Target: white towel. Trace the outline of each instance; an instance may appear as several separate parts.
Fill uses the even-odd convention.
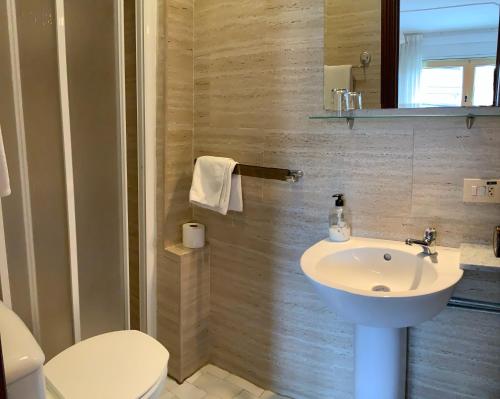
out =
[[[242,188],[241,181],[241,175],[235,175],[233,174],[231,178],[231,188],[229,201],[229,205],[228,209],[232,211],[242,212],[243,210]]]
[[[241,176],[231,174],[237,164],[233,159],[208,156],[204,156],[198,158],[194,168],[193,179],[190,194],[190,202],[195,205],[218,212],[224,215],[230,210],[242,212],[243,208],[241,184]]]
[[[11,193],[10,183],[8,170],[3,140],[1,129],[0,126],[0,197],[4,197],[10,195]]]
[[[350,92],[353,86],[352,69],[352,65],[340,65],[332,66],[324,65],[324,108],[327,110],[334,110],[334,107],[332,90],[339,89],[345,89]]]

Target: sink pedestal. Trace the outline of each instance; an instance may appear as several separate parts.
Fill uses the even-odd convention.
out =
[[[402,242],[354,237],[348,241],[340,243],[322,240],[305,251],[300,262],[303,271],[330,309],[340,317],[355,324],[355,399],[403,399],[405,394],[407,339],[407,328],[397,328],[417,325],[432,318],[444,309],[463,273],[459,266],[460,253],[456,249],[440,247],[438,256],[424,256],[419,247],[411,247]]]
[[[400,399],[405,397],[406,364],[407,342],[407,328],[380,328],[356,325],[355,332],[355,399]]]

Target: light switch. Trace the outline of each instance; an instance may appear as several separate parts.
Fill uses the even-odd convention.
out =
[[[481,179],[464,179],[463,198],[463,202],[484,203],[500,203],[500,180],[493,179],[489,180]]]

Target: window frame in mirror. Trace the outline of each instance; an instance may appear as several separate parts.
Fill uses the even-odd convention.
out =
[[[399,68],[399,49],[400,27],[400,0],[381,0],[381,91],[380,96],[382,109],[398,109],[398,90]],[[496,64],[494,76],[494,95],[492,107],[500,107],[500,14],[499,16],[499,27],[498,34]]]

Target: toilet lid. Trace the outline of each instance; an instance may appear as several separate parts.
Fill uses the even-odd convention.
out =
[[[67,349],[48,362],[44,367],[44,372],[48,383],[62,398],[71,399],[105,399],[139,399],[152,388],[166,372],[169,354],[163,345],[149,336],[138,331],[119,331],[104,334],[85,340]]]

